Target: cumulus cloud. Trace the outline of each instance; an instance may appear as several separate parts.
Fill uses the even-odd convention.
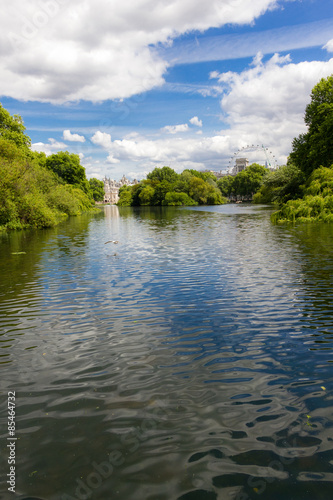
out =
[[[91,140],[94,144],[98,145],[105,149],[108,149],[111,145],[111,135],[107,133],[99,131],[98,131],[92,136]]]
[[[204,30],[230,23],[242,24],[249,23],[277,4],[277,0],[257,0],[253,3],[246,0],[212,0],[203,6],[202,0],[160,0],[129,0],[123,3],[116,0],[72,0],[68,3],[64,0],[31,1],[12,0],[3,11],[0,20],[0,44],[2,55],[0,62],[0,94],[21,100],[27,100],[60,103],[82,99],[97,102],[109,99],[125,98],[146,91],[163,84],[168,63],[150,47],[157,44],[168,44],[179,35],[195,30]]]
[[[310,92],[319,79],[333,73],[333,58],[328,61],[319,61],[303,62],[296,64],[292,63],[289,56],[282,57],[276,54],[266,62],[263,62],[262,54],[258,54],[249,68],[240,73],[229,72],[220,74],[216,72],[211,73],[211,78],[215,78],[226,89],[221,101],[221,106],[225,119],[229,124],[233,134],[237,134],[241,137],[244,144],[262,142],[278,152],[281,161],[285,160],[291,149],[291,142],[294,137],[305,130],[304,119],[304,112],[306,104],[310,102]]]
[[[48,143],[39,142],[35,143],[32,144],[31,149],[38,152],[43,152],[48,156],[52,154],[56,153],[59,151],[66,151],[67,147],[67,145],[52,138],[48,138]]]
[[[153,139],[141,137],[129,139],[116,140],[112,141],[110,135],[105,133],[97,132],[94,136],[103,134],[104,140],[99,143],[109,154],[108,158],[113,164],[117,160],[121,162],[131,162],[149,168],[157,164],[165,165],[172,164],[173,168],[181,170],[190,166],[192,168],[204,168],[205,164],[212,163],[218,163],[224,155],[228,154],[229,148],[233,140],[227,135],[225,136],[219,135],[211,137],[181,139],[176,137]],[[96,144],[96,140],[92,139]]]
[[[189,128],[187,124],[181,124],[177,125],[166,126],[161,130],[164,131],[165,131],[171,134],[175,134],[185,132],[187,132]]]
[[[73,154],[77,154],[82,161],[85,157],[85,153],[81,150],[83,146],[79,145],[71,145],[70,147],[64,143],[57,140],[53,138],[49,138],[47,143],[37,142],[32,144],[31,149],[38,152],[44,152],[48,156],[52,154],[56,153],[60,151],[68,151]],[[85,147],[85,152],[90,153],[92,148],[88,146],[89,147]]]
[[[259,53],[251,65],[241,73],[228,72],[224,73],[213,72],[210,77],[217,80],[224,89],[221,105],[223,120],[229,124],[229,128],[210,136],[183,137],[172,135],[168,137],[149,138],[136,135],[128,135],[123,139],[112,140],[110,135],[98,131],[91,140],[105,149],[108,155],[108,161],[119,162],[133,167],[133,171],[149,171],[156,166],[170,165],[176,170],[181,171],[185,168],[222,170],[228,168],[232,156],[240,148],[259,144],[261,150],[249,155],[250,161],[265,162],[262,146],[268,147],[272,154],[269,159],[281,164],[285,163],[291,148],[292,139],[305,130],[304,119],[305,107],[310,100],[311,90],[321,77],[326,77],[333,73],[333,60],[293,63],[288,56],[275,55],[266,61]]]
[[[199,127],[202,127],[202,120],[198,120],[200,119],[196,116],[195,116],[189,120],[191,124]]]
[[[73,134],[69,131],[71,130],[64,130],[63,133],[63,139],[70,142],[85,142],[85,137],[78,134]]]

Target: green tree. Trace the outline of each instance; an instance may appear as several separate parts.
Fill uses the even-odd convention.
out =
[[[273,222],[277,223],[296,222],[311,222],[316,221],[329,222],[333,222],[333,165],[329,168],[321,167],[313,171],[306,183],[304,189],[304,196],[302,199],[290,200],[282,206],[280,210],[274,213],[271,217]]]
[[[25,150],[20,147],[14,142],[4,137],[0,136],[0,158],[9,160],[13,161],[14,160],[22,160],[26,158],[26,154]]]
[[[222,204],[227,201],[222,198],[220,190],[209,183],[198,177],[192,176],[189,183],[189,196],[196,202],[200,204],[207,204],[211,205]]]
[[[140,205],[146,205],[148,206],[154,204],[152,203],[155,191],[153,187],[150,185],[148,184],[147,183],[139,193]]]
[[[161,182],[154,183],[154,195],[152,199],[152,203],[155,205],[162,205],[164,201],[165,197],[168,192],[173,190],[173,184],[166,180],[162,180]]]
[[[65,183],[70,184],[76,185],[83,189],[87,194],[90,193],[90,187],[86,177],[85,169],[80,163],[80,159],[79,155],[70,153],[67,151],[65,152],[60,152],[51,155],[46,158],[46,167],[58,175]]]
[[[152,181],[166,181],[170,183],[176,182],[179,176],[172,168],[165,166],[161,168],[155,168],[152,172],[147,175],[147,179],[148,179]]]
[[[254,203],[284,203],[289,200],[301,197],[303,193],[302,186],[305,180],[304,173],[297,167],[290,163],[286,166],[283,166],[276,170],[268,173],[263,179],[262,185],[258,192],[254,195],[253,199]]]
[[[103,201],[104,199],[104,183],[96,178],[93,178],[89,179],[89,184],[92,194],[94,200],[97,201]]]
[[[199,171],[192,169],[187,169],[183,171],[186,172],[188,172],[193,176],[197,177],[205,181],[206,181],[209,179],[210,179],[216,182],[217,180],[215,175],[211,172],[205,172]]]
[[[43,167],[46,167],[46,161],[47,157],[45,153],[43,152],[33,152],[33,154],[32,158],[37,161],[38,164]]]
[[[119,206],[131,206],[133,203],[133,190],[131,186],[125,186],[127,185],[123,186],[119,189],[119,200],[117,204]]]
[[[194,176],[188,171],[190,170],[185,170],[179,175],[178,179],[174,185],[174,190],[177,192],[183,192],[187,194],[189,194],[190,186],[190,179]]]
[[[164,203],[162,204],[169,206],[190,206],[197,205],[197,203],[185,193],[183,192],[168,192],[165,197]]]
[[[226,175],[217,181],[217,185],[220,190],[222,195],[226,197],[230,197],[233,192],[233,185],[234,177],[230,175]]]
[[[91,199],[80,189],[70,185],[59,184],[59,179],[54,173],[39,165],[37,161],[17,160],[12,161],[2,158],[0,162],[0,227],[7,229],[21,229],[27,227],[34,227],[41,228],[54,226],[69,215],[76,215],[82,212],[91,210]]]
[[[54,226],[69,215],[76,215],[84,211],[92,211],[91,199],[81,188],[86,188],[88,194],[90,190],[83,167],[84,176],[79,179],[81,183],[80,188],[76,185],[70,185],[51,169],[46,168],[46,154],[33,152],[29,148],[31,139],[25,135],[25,129],[22,119],[17,115],[12,116],[0,105],[0,229],[20,229],[30,227],[42,228]]]
[[[333,74],[325,79],[321,79],[319,83],[314,87],[311,93],[311,102],[307,105],[305,113],[305,122],[308,127],[308,131],[294,139],[292,146],[292,151],[289,158],[289,162],[293,163],[305,173],[306,177],[310,175],[312,171],[321,166],[328,167],[333,163]]]
[[[193,199],[198,203],[201,204],[207,204],[208,187],[204,180],[198,177],[194,176],[191,177],[189,184],[189,196]]]
[[[22,150],[26,155],[30,154],[31,139],[25,134],[25,127],[22,119],[19,115],[15,115],[11,116],[10,113],[0,104],[0,137],[8,140],[16,144],[16,146]]]
[[[234,194],[244,197],[250,197],[259,190],[262,183],[263,177],[267,174],[268,170],[264,166],[257,164],[252,164],[234,177],[232,188]]]

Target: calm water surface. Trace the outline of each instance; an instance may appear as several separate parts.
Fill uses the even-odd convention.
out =
[[[217,207],[128,209],[106,206],[100,215],[76,217],[52,230],[9,233],[0,237],[0,288],[1,472],[8,473],[7,391],[16,391],[16,494],[9,493],[2,475],[1,499],[38,497],[44,500],[245,500],[249,499],[324,500],[332,499],[333,477],[333,323],[333,225],[271,226],[269,208],[239,205]]]

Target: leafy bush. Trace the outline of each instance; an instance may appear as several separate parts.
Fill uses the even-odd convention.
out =
[[[78,215],[80,212],[80,205],[76,197],[73,196],[73,192],[67,186],[63,185],[57,185],[49,192],[48,197],[48,204],[51,208],[55,209],[61,213],[68,215]]]
[[[254,195],[253,200],[254,203],[276,203],[280,204],[286,202],[290,199],[296,199],[303,195],[302,184],[306,181],[303,173],[299,168],[292,164],[288,164],[287,166],[283,166],[273,172],[269,172],[263,177],[261,186],[258,192]]]
[[[48,157],[43,153],[32,152],[29,147],[31,143],[30,139],[26,134],[22,119],[17,114],[13,117],[0,105],[0,229],[20,229],[28,227],[36,227],[40,228],[53,226],[69,215],[76,215],[84,211],[91,211],[93,201],[92,192],[85,176],[85,170],[80,164],[79,156],[61,152]],[[72,183],[66,185],[66,181]]]
[[[184,192],[168,192],[165,197],[164,204],[164,205],[171,206],[193,206],[198,204]]]
[[[10,160],[2,158],[0,162],[0,226],[4,229],[20,229],[30,227],[36,227],[40,228],[54,226],[69,215],[76,215],[84,211],[88,211],[92,209],[91,198],[80,189],[74,186],[59,184],[55,175],[38,164],[38,162],[25,160]]]
[[[271,215],[273,223],[297,222],[311,222],[316,221],[333,222],[333,166],[330,168],[321,167],[313,171],[304,188],[305,198],[294,200],[290,200],[278,211]]]

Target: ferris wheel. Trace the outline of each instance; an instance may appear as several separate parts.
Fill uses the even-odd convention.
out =
[[[228,173],[231,174],[235,172],[236,159],[246,157],[249,161],[250,165],[252,163],[264,164],[268,169],[273,170],[277,169],[277,161],[275,156],[269,148],[262,145],[257,144],[257,145],[252,144],[239,148],[233,155],[230,159],[229,164]]]

